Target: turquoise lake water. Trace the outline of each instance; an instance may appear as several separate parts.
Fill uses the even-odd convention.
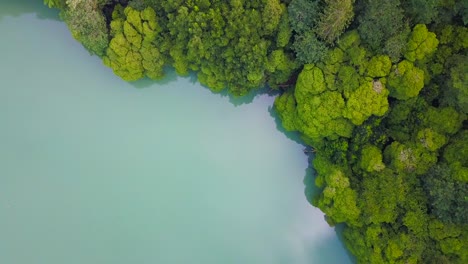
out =
[[[170,72],[165,80],[155,83],[145,81],[129,84],[119,79],[95,57],[90,56],[72,37],[55,12],[42,6],[42,1],[0,1],[0,263],[7,264],[235,263],[262,264],[289,263],[351,263],[350,259],[335,230],[327,225],[321,212],[306,202],[303,182],[308,162],[302,146],[277,129],[271,109],[274,97],[260,94],[254,98],[234,99],[224,95],[214,94],[190,77],[182,78]]]

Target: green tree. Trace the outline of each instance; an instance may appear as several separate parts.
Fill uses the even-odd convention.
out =
[[[437,48],[439,42],[436,37],[434,33],[428,31],[426,25],[422,24],[417,24],[414,28],[409,39],[407,49],[404,55],[406,59],[413,62],[417,60],[421,60],[430,54],[432,54]]]
[[[44,4],[48,6],[50,8],[64,8],[66,4],[66,0],[44,0]]]
[[[412,143],[408,143],[404,144],[395,141],[385,149],[384,154],[384,159],[386,164],[391,168],[399,172],[404,173],[413,173],[421,175],[427,172],[427,170],[437,162],[437,158],[436,154],[425,149],[420,145]]]
[[[392,65],[391,61],[389,57],[384,55],[378,55],[380,56],[376,56],[372,57],[367,65],[367,76],[371,77],[372,78],[378,78],[387,76],[390,72]]]
[[[356,125],[360,125],[372,115],[383,116],[387,112],[388,108],[388,100],[387,100],[389,92],[379,81],[371,81],[364,83],[360,86],[355,91],[351,93],[346,103],[346,109],[344,112],[344,117],[348,118],[352,123]]]
[[[390,92],[390,96],[396,98],[400,100],[406,100],[413,97],[417,96],[424,85],[424,72],[420,69],[414,66],[414,64],[408,61],[404,60],[396,65],[394,65],[388,79],[388,85]]]
[[[382,160],[382,154],[381,150],[377,147],[373,145],[365,145],[362,149],[361,153],[360,164],[360,168],[368,172],[381,171],[385,168],[385,165]]]
[[[152,8],[148,7],[141,11],[136,10],[131,7],[127,7],[123,10],[118,8],[114,11],[113,18],[111,25],[111,32],[112,38],[108,49],[104,58],[104,64],[112,68],[115,74],[127,81],[133,81],[141,78],[147,76],[153,79],[161,78],[163,75],[163,69],[164,61],[159,51],[154,42],[154,40],[161,29],[157,23],[156,14]]]
[[[429,107],[422,117],[422,120],[425,125],[438,132],[444,134],[454,134],[459,131],[462,126],[463,120],[465,120],[465,115],[458,112],[452,107],[440,107],[442,108]]]
[[[278,31],[276,41],[276,45],[278,48],[282,48],[287,47],[285,46],[289,44],[292,34],[292,30],[289,24],[289,19],[288,14],[287,12],[283,12],[283,14],[279,23],[278,27]]]
[[[281,120],[283,126],[286,130],[290,131],[299,130],[296,128],[295,121],[297,117],[296,115],[297,111],[296,106],[297,104],[292,90],[288,90],[280,96],[276,97],[274,104],[274,106]]]
[[[446,144],[447,140],[447,138],[442,134],[438,133],[433,130],[429,128],[428,128],[420,130],[417,134],[416,139],[416,141],[423,145],[426,148],[431,151],[435,151],[442,147],[442,146]]]
[[[438,243],[440,254],[445,256],[449,259],[449,263],[465,263],[468,259],[468,254],[466,251],[466,247],[468,247],[468,236],[466,232],[466,225],[457,225],[444,223],[439,220],[435,219],[429,222],[429,233],[432,239]]]
[[[313,65],[306,65],[298,78],[294,93],[297,104],[296,109],[296,129],[303,133],[308,137],[317,139],[327,137],[333,137],[342,136],[349,137],[352,130],[352,125],[342,116],[345,109],[345,103],[341,94],[337,92],[326,91],[323,73],[321,69]]]
[[[350,187],[350,183],[344,172],[339,168],[335,167],[325,159],[319,156],[314,159],[314,166],[317,172],[316,186],[323,189],[322,193],[314,199],[313,204],[321,209],[326,215],[328,222],[333,225],[339,223],[345,222],[349,225],[359,226],[361,224],[357,221],[360,214],[360,211],[356,204],[357,195],[355,191]]]
[[[281,4],[279,0],[263,0],[266,2],[265,5],[264,10],[262,13],[262,25],[264,26],[266,35],[267,34],[271,34],[272,33],[277,29],[281,19],[282,15],[286,9],[286,7],[285,6]]]
[[[405,183],[405,179],[391,170],[387,168],[383,168],[382,160],[382,155],[380,152],[380,160],[368,156],[370,163],[376,162],[372,166],[380,168],[376,170],[370,166],[365,169],[371,169],[372,174],[364,173],[361,186],[361,192],[358,200],[358,204],[362,211],[362,219],[367,225],[383,223],[393,224],[401,212],[408,191],[408,187]],[[367,151],[371,150],[368,146]]]
[[[327,91],[315,96],[309,100],[303,101],[297,97],[295,98],[298,102],[297,109],[297,119],[296,125],[300,132],[304,133],[307,137],[319,139],[319,138],[328,137],[335,138],[339,136],[348,137],[351,135],[352,129],[352,125],[343,116],[343,112],[345,108],[345,103],[340,93],[331,91]]]

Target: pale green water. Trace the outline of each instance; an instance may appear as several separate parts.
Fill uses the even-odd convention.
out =
[[[164,82],[139,89],[120,80],[72,39],[63,23],[46,18],[56,18],[56,13],[41,7],[41,1],[0,1],[0,264],[83,264],[170,263],[350,263],[349,258],[334,230],[326,224],[320,211],[306,203],[303,182],[307,161],[300,146],[276,129],[275,121],[268,112],[274,98],[258,95],[251,104],[233,105],[228,97],[213,94],[189,78],[170,77]]]

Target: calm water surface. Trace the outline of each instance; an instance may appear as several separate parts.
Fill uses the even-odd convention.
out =
[[[307,203],[302,182],[308,163],[301,146],[276,129],[275,121],[268,111],[272,107],[273,98],[265,95],[255,97],[251,104],[239,104],[238,100],[212,93],[190,78],[176,77],[172,72],[164,81],[149,85],[147,81],[131,84],[121,81],[95,57],[91,57],[70,35],[65,25],[57,20],[57,14],[42,7],[42,1],[0,1],[0,260],[2,264],[105,264],[150,263],[250,263],[254,264],[295,263],[349,263],[350,259],[333,229],[324,222],[322,213]]]

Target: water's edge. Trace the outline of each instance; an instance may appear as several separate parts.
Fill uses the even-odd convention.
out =
[[[296,142],[297,145],[293,148],[300,151],[292,155],[293,156],[298,158],[298,161],[291,161],[291,163],[296,163],[301,164],[299,167],[299,171],[302,167],[302,171],[305,165],[306,168],[308,162],[303,153],[300,153],[302,146],[300,146],[300,141],[297,136],[297,134],[284,131],[282,128],[276,115],[272,108],[272,102],[273,98],[269,96],[265,95],[257,94],[252,94],[249,96],[242,98],[235,98],[225,94],[217,94],[215,95],[210,92],[205,88],[203,92],[196,94],[200,94],[202,95],[198,95],[200,100],[205,99],[209,97],[213,98],[219,98],[217,100],[221,102],[215,104],[219,106],[219,105],[227,103],[226,102],[226,101],[230,103],[232,106],[237,107],[242,107],[244,108],[238,111],[242,112],[246,112],[243,114],[246,116],[245,113],[254,113],[252,109],[258,109],[265,108],[265,105],[268,109],[268,112],[264,114],[274,119],[273,125],[284,137],[284,135],[288,138],[286,142],[290,142],[288,143],[289,145],[291,141]],[[350,261],[348,260],[352,258],[348,255],[348,257],[347,258],[343,257],[343,254],[349,254],[348,252],[344,251],[342,243],[340,241],[341,245],[332,240],[332,242],[325,246],[319,241],[319,243],[309,245],[309,246],[314,245],[319,248],[311,249],[311,253],[305,252],[301,252],[294,260],[290,259],[290,256],[282,256],[283,260],[278,262],[278,259],[282,259],[281,258],[270,259],[273,261],[269,263],[307,263],[313,260],[317,261],[321,257],[316,255],[310,256],[310,254],[324,254],[325,259],[323,258],[322,257],[322,261],[329,261],[326,263],[343,263],[343,261]],[[42,7],[42,3],[31,1],[27,1],[24,3],[19,4],[11,3],[10,3],[6,5],[11,5],[10,8],[8,15],[2,12],[0,12],[0,26],[4,19],[5,20],[12,16],[20,19],[25,16],[23,15],[27,13],[29,17],[31,14],[35,14],[34,17],[30,17],[27,19],[32,19],[32,20],[36,19],[48,21],[58,21],[58,15],[56,11],[55,10],[51,10],[43,6]],[[303,205],[305,204],[304,193],[300,193],[299,195],[302,196],[303,201],[304,199],[304,203],[300,206],[295,206],[295,209],[302,208],[298,212],[307,208],[306,210],[314,211],[313,212],[313,214],[308,213],[307,216],[302,220],[312,220],[312,216],[315,218],[320,217],[320,219],[318,219],[321,223],[320,224],[316,223],[310,223],[311,229],[309,230],[302,230],[303,227],[299,228],[299,230],[296,230],[296,226],[294,230],[296,231],[295,235],[300,235],[304,241],[300,242],[302,243],[305,241],[309,240],[313,240],[314,234],[315,236],[314,232],[318,232],[321,233],[322,237],[327,237],[328,239],[328,235],[325,234],[325,230],[321,231],[314,227],[312,232],[312,228],[314,225],[318,225],[320,230],[321,229],[325,228],[326,224],[324,226],[324,221],[322,220],[324,219],[319,216],[324,216],[316,208],[306,207]],[[20,234],[20,233],[17,229],[15,232],[15,228],[21,228],[22,224],[26,225],[29,223],[25,222],[21,222],[14,224],[19,218],[15,219],[14,214],[9,213],[11,214],[9,215],[13,215],[11,219],[7,219],[2,221],[0,221],[0,230],[4,229],[8,229],[9,231],[10,232],[6,232],[6,230],[3,230],[5,234],[8,234],[2,238],[5,240],[0,239],[0,243],[6,243],[11,242],[12,239],[16,239],[21,237],[24,238],[30,237],[29,234]],[[195,86],[201,86],[197,84],[196,84],[194,79],[192,78],[183,78],[177,77],[174,73],[169,71],[165,79],[159,82],[156,83],[161,86],[166,85],[174,85],[182,81],[186,86],[190,85]],[[0,181],[4,181],[5,182],[0,182],[0,185],[8,187],[15,186],[15,184],[19,184],[16,186],[22,186],[22,188],[29,187],[27,186],[31,187],[33,186],[25,185],[20,185],[20,183],[15,183],[13,177],[14,173],[10,173],[16,170],[16,168],[14,169],[10,169],[13,168],[13,167],[14,162],[9,164],[10,167],[7,166],[4,170],[7,174],[2,174],[6,176],[9,172],[12,177],[10,178],[6,177],[6,179],[1,179]],[[252,254],[256,251],[253,249],[251,250],[245,249],[246,251],[242,254],[247,254],[243,257],[241,252],[240,255],[236,262],[236,260],[232,260],[234,264],[235,263],[240,263],[237,261],[254,261],[251,263],[266,263],[268,262],[263,262],[261,261],[265,261],[265,257],[262,255],[263,256],[258,256],[257,262],[255,262],[255,258],[250,258],[249,254]],[[16,254],[20,254],[21,253],[16,251],[21,250],[26,250],[23,248],[18,248],[18,246],[25,241],[21,242],[21,239],[18,239],[18,244],[16,243],[11,243],[9,252],[6,257],[6,261],[1,261],[4,263],[9,263],[9,260],[14,260],[15,258],[18,259]],[[55,76],[51,72],[50,76],[46,76],[39,74],[34,77],[36,79],[32,80],[32,83],[38,82],[40,83],[49,82],[53,82],[53,80],[60,77],[61,76]],[[21,151],[31,151],[31,145],[26,145],[22,146],[15,146],[20,148],[24,147],[24,149],[19,149],[17,153],[13,153],[13,155],[18,155],[19,159],[15,162],[22,162],[21,160],[23,159],[23,163],[25,158],[27,159],[27,157],[21,156],[23,152]],[[68,100],[68,95],[65,94],[68,90],[64,91],[58,90],[54,91],[60,95],[58,96],[60,97],[54,97],[55,95],[50,94],[46,96],[51,98],[54,100],[61,100],[63,99],[64,101]],[[97,61],[97,58],[92,58],[92,65],[87,64],[93,69],[98,71],[96,72],[105,72],[110,73],[109,69],[105,69],[96,70],[100,67],[104,68],[104,66],[99,64],[101,63]],[[136,89],[136,91],[130,93],[133,93],[131,100],[142,100],[144,101],[148,99],[143,99],[143,95],[147,89]],[[76,91],[75,97],[88,97],[90,98],[86,98],[84,102],[87,100],[91,102],[92,107],[95,107],[93,103],[99,104],[99,102],[94,102],[95,98],[91,98],[90,96],[95,96],[93,95],[85,95],[86,91],[82,91]],[[138,88],[142,88],[152,86],[154,86],[153,83],[148,83],[147,79],[134,83],[125,85],[128,86],[133,86]],[[10,101],[10,105],[9,103],[4,101],[4,102],[0,103],[8,108],[6,108],[7,110],[14,109],[18,111],[18,109],[14,105],[15,101]],[[60,258],[60,256],[55,256],[55,259],[60,260],[62,260],[67,257],[67,253],[69,254],[73,254],[72,251],[68,251],[64,248],[61,248],[65,251],[60,254],[63,254],[63,258]],[[34,111],[37,110],[41,111],[44,110],[44,113],[49,113],[50,109],[54,110],[52,109],[54,108],[46,108],[48,107],[43,108],[42,106],[39,108],[35,108],[31,106],[33,108],[29,109]],[[0,135],[4,138],[9,140],[7,141],[11,141],[12,137],[15,133],[12,133],[16,131],[11,130],[11,134],[6,133],[8,134]],[[137,104],[121,102],[120,102],[123,106],[125,108],[136,107],[139,105]],[[122,83],[119,79],[114,78],[109,86],[117,86],[121,84]],[[30,246],[30,250],[31,249],[38,246],[38,242],[30,241],[29,240],[29,244],[25,242],[25,244]],[[265,202],[273,202],[273,201],[277,202],[279,201],[276,201],[277,197],[271,196],[272,197],[262,198],[260,199],[266,199]],[[25,56],[33,56],[34,52],[36,52],[37,51],[29,50],[25,50],[24,52]],[[49,256],[43,254],[38,256],[40,257],[37,259],[54,259],[54,257]],[[0,210],[2,209],[7,210],[11,210],[13,204],[13,208],[15,203],[5,205],[5,208],[2,207]],[[81,116],[81,115],[74,116],[73,118],[91,118],[89,117],[91,116],[86,113],[85,114]],[[126,96],[127,91],[121,91],[123,90],[118,88],[114,91],[119,94],[122,94]],[[242,121],[245,122],[250,123],[250,125],[254,125],[260,119],[253,119],[250,121]],[[11,197],[17,197],[15,196],[19,194],[18,193],[14,193],[11,188],[9,193],[11,194],[10,200],[15,200]],[[57,104],[63,107],[62,102],[58,101],[50,101],[47,103],[52,104]],[[66,170],[70,169],[65,166],[68,161],[64,160],[65,164],[64,167],[58,167],[54,169],[65,170]],[[40,208],[37,204],[32,204],[32,206],[28,210],[36,210]],[[27,256],[23,256],[24,258],[22,259],[26,262],[15,262],[15,264],[31,263],[33,262],[27,262]],[[19,126],[21,122],[15,122],[15,120],[10,120],[11,124],[13,125],[13,124],[17,127]],[[64,133],[68,133],[73,130],[67,130],[67,128],[59,127],[54,128],[57,129],[64,129]],[[79,68],[82,63],[75,63],[77,64],[72,67],[75,68],[77,72],[78,70],[79,72]],[[23,95],[20,93],[16,94],[15,94],[11,97],[23,98]],[[128,222],[122,222],[120,228],[129,228],[129,226],[125,226]],[[15,139],[13,137],[13,141],[18,140],[23,140],[24,138],[25,134],[19,133],[23,138],[19,138]],[[47,62],[42,62],[42,66],[49,63],[54,65],[54,61],[49,61]],[[199,256],[201,260],[202,259],[206,260],[210,260],[211,259],[206,256]],[[41,128],[40,124],[34,124],[34,129],[38,129]],[[93,256],[89,256],[91,260],[93,258],[99,258],[99,254],[95,253],[97,254]],[[30,103],[39,103],[42,101],[36,101],[35,99],[31,101],[27,101]],[[134,119],[139,117],[137,116],[132,116],[132,114],[128,114],[130,115],[126,118],[132,118]],[[45,197],[43,201],[48,201],[48,199],[53,199],[53,197],[51,197],[43,196]],[[103,89],[106,91],[101,91],[99,92],[104,94],[107,90],[110,90],[114,87],[109,87],[109,89]],[[54,140],[56,139],[45,137],[41,139],[44,140]],[[73,49],[78,49],[76,48],[80,45],[76,43],[75,43],[71,45],[74,45]],[[279,213],[281,216],[282,212],[275,212],[272,211],[273,214],[278,217],[277,213]],[[47,188],[47,186],[45,185],[41,185],[41,183],[37,182],[38,185],[44,187],[42,188]],[[340,233],[339,228],[336,228],[337,235],[340,236]],[[284,208],[290,207],[292,205],[284,204],[283,204]],[[105,111],[105,109],[103,108],[96,108],[96,110]],[[7,155],[6,150],[2,153],[2,157]],[[185,93],[185,91],[179,91],[175,93],[181,95],[182,92]],[[218,169],[223,170],[224,170],[228,169],[227,167],[222,167]],[[28,229],[25,231],[30,232],[34,232],[34,230],[32,229]],[[9,157],[9,161],[13,161],[15,157]],[[333,252],[329,252],[327,251],[331,249],[333,248],[336,250]],[[7,116],[9,115],[5,114],[7,117],[11,118],[15,117],[13,115]],[[110,259],[102,259],[99,261],[110,261]],[[75,57],[83,56],[83,50],[81,49],[81,54],[78,56]],[[68,144],[65,139],[62,139],[66,141],[60,142],[63,144]],[[302,181],[301,183],[299,179],[299,182],[297,183],[295,188],[297,188],[297,184],[302,185]],[[71,43],[71,39],[67,40],[67,45]],[[37,147],[37,151],[42,151],[41,147]],[[236,202],[232,201],[232,206],[236,206]],[[261,249],[257,248],[257,250],[267,250],[268,246],[267,248],[263,248]],[[31,140],[31,143],[38,144],[35,138],[33,143]],[[64,221],[70,220],[71,219],[65,218],[61,219]],[[102,221],[105,219],[95,219],[95,221]],[[148,224],[151,222],[147,222],[141,223],[140,219],[140,224]],[[164,261],[164,260],[168,261],[170,259],[159,259],[160,261]],[[99,79],[98,83],[103,84],[105,83],[100,80]],[[229,116],[227,117],[221,117],[222,119],[227,118],[234,118]],[[30,157],[35,159],[40,156],[32,156]],[[40,212],[35,212],[37,216],[41,215]],[[127,132],[131,133],[136,131],[131,130],[127,131]],[[188,141],[184,143],[189,146],[190,142]],[[260,104],[249,104],[253,102],[257,102]],[[95,78],[88,75],[87,75],[89,79]],[[202,103],[198,105],[200,107],[205,104],[203,103]],[[73,124],[64,121],[64,123],[66,123],[69,125]],[[116,124],[112,123],[112,127],[114,124],[117,129],[117,122]],[[74,197],[77,199],[82,199],[78,196]],[[51,228],[53,228],[53,224],[49,223]],[[63,229],[61,232],[67,232],[67,230]],[[257,232],[256,230],[252,230],[248,232]],[[62,116],[60,117],[67,118],[72,118],[70,117]],[[60,245],[62,246],[58,248],[65,247],[67,246],[65,245]],[[56,58],[52,60],[60,60],[60,58]],[[18,66],[18,69],[22,69],[22,66]],[[39,92],[38,94],[33,94],[36,96],[40,96]],[[31,251],[38,253],[36,252],[37,248]],[[183,261],[183,259],[179,258],[178,261]],[[108,114],[112,117],[111,113],[106,113],[106,115]],[[277,188],[279,186],[272,186],[273,188]],[[215,244],[211,245],[210,243],[210,246],[216,246],[216,242]],[[3,76],[2,79],[6,79],[6,76]],[[25,218],[21,218],[21,219],[26,220],[30,220]],[[189,248],[191,248],[187,245],[182,245]],[[234,127],[230,129],[237,129],[237,127]],[[198,154],[194,154],[192,158],[196,156]],[[194,191],[188,189],[184,191]],[[28,213],[27,209],[26,211],[22,212],[24,213]],[[126,241],[121,241],[118,243],[123,243]],[[226,256],[230,256],[227,252],[226,254],[225,252]],[[89,70],[85,73],[90,74]],[[60,231],[59,232],[55,235],[60,235]],[[55,116],[57,117],[51,117],[53,118],[57,118],[60,116]],[[49,121],[45,120],[43,121],[46,123]],[[126,146],[125,148],[130,148],[130,146]],[[274,191],[279,191],[282,189],[278,189]],[[26,195],[26,193],[21,193],[22,195]],[[271,195],[270,193],[266,194],[265,192],[265,195]],[[82,206],[78,204],[77,204],[74,206]],[[41,65],[40,63],[36,64],[33,65]],[[43,52],[47,54],[47,50]],[[28,84],[32,84],[30,83],[25,83],[24,85]],[[19,86],[23,87],[23,83]],[[222,100],[218,100],[220,98],[217,97],[221,97]],[[144,109],[145,111],[151,109],[147,108],[149,109]],[[213,118],[209,116],[205,118]],[[202,119],[206,117],[198,117]],[[50,172],[50,168],[46,171]],[[310,173],[307,177],[311,177]],[[101,205],[105,205],[104,201],[103,199],[103,204]],[[31,253],[31,257],[35,254]],[[64,65],[68,64],[65,61]],[[4,67],[8,67],[5,65],[1,66]],[[59,93],[64,93],[63,96]],[[167,95],[169,99],[172,95],[171,96]],[[8,99],[8,95],[5,99],[6,100]],[[105,152],[100,153],[105,155]],[[123,170],[123,167],[118,168]],[[251,212],[254,216],[254,211]],[[289,219],[290,217],[289,216],[285,219]],[[43,230],[38,233],[40,233],[46,230]],[[84,249],[81,249],[87,252],[89,252]],[[61,26],[63,30],[63,23]],[[4,149],[7,149],[8,151],[8,146]],[[47,154],[46,156],[41,156],[47,158]],[[108,235],[113,235],[110,233],[108,233]],[[121,261],[126,261],[123,259],[121,259]],[[278,202],[280,203],[280,204],[285,202],[283,201],[284,202]],[[293,240],[298,238],[290,238],[293,239]],[[78,104],[76,107],[80,107]],[[261,110],[265,112],[265,109]],[[160,118],[163,118],[161,114]],[[261,118],[265,118],[262,115]],[[157,120],[155,117],[153,120]],[[167,122],[171,122],[168,119]],[[169,130],[165,132],[169,133]],[[90,137],[93,134],[89,134]],[[114,140],[111,137],[110,140]],[[81,157],[85,159],[87,158],[85,157]],[[23,173],[26,171],[20,171]],[[117,171],[113,172],[117,174]],[[190,179],[184,179],[185,181]],[[87,189],[89,191],[93,189]],[[33,189],[29,191],[33,192]],[[21,201],[17,203],[21,204]],[[19,212],[17,216],[20,216]],[[78,223],[74,223],[78,225],[80,224]],[[48,224],[44,225],[48,227]],[[320,237],[320,234],[316,236]],[[56,243],[58,241],[56,241],[52,243]],[[123,244],[119,246],[124,246],[124,244]],[[53,152],[56,153],[61,153],[59,152]],[[53,210],[58,209],[57,207]],[[4,141],[5,144],[7,140]],[[74,169],[79,169],[78,167]],[[317,219],[316,219],[313,221],[317,221]],[[279,225],[278,227],[274,227],[276,228],[280,227]],[[65,227],[60,227],[62,228],[67,228]],[[101,243],[105,241],[100,241]],[[54,246],[59,246],[58,244]],[[244,253],[246,252],[251,252],[249,253]],[[145,258],[141,259],[139,260],[145,260],[143,259]],[[48,163],[43,163],[46,164],[50,164]],[[4,117],[6,116],[2,116],[2,118]],[[216,118],[220,118],[219,116]],[[85,135],[86,137],[86,133],[85,131]],[[129,158],[131,157],[127,157],[125,158]],[[161,157],[162,159],[165,157]],[[66,184],[68,183],[64,183],[62,184]],[[1,187],[0,191],[2,191]],[[2,260],[0,257],[0,261]],[[52,263],[54,262],[50,262],[48,263]],[[38,115],[36,118],[39,117]],[[196,120],[199,121],[200,123],[200,120]],[[98,127],[98,124],[94,124],[97,125]],[[104,133],[103,135],[100,136],[104,136]],[[110,142],[113,144],[115,143]],[[104,151],[104,148],[103,150],[100,151]],[[301,174],[304,175],[305,173]],[[5,191],[6,193],[6,190],[2,190]],[[41,216],[45,217],[44,215]],[[176,245],[177,243],[173,244]],[[26,249],[28,252],[27,247]],[[52,24],[49,25],[52,26]],[[25,92],[27,92],[26,89]],[[23,118],[25,118],[24,115]],[[216,239],[213,240],[216,241]],[[49,23],[51,22],[46,22]],[[152,92],[147,92],[150,93]],[[121,99],[123,98],[118,98]],[[212,100],[214,99],[209,99]],[[80,108],[75,108],[78,109]],[[180,119],[183,120],[185,119]],[[37,135],[32,135],[35,136]],[[126,142],[129,143],[131,142]],[[43,144],[42,147],[44,146]],[[260,151],[259,154],[261,153]],[[188,153],[183,153],[186,154]],[[72,164],[67,164],[70,165]],[[297,181],[297,176],[296,179]],[[28,179],[31,180],[33,179]],[[235,197],[234,195],[233,198]],[[40,197],[39,200],[40,202]],[[290,199],[292,198],[287,198]],[[109,202],[111,201],[106,201]],[[209,201],[204,201],[207,202]],[[35,244],[30,244],[33,243]],[[233,246],[232,244],[231,247]],[[320,248],[323,247],[325,248]],[[299,249],[294,249],[297,250]],[[334,260],[336,261],[331,261]],[[104,262],[99,262],[102,263]]]

